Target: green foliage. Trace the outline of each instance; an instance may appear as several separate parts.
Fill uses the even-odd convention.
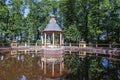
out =
[[[67,39],[68,40],[70,40],[70,42],[77,42],[75,41],[79,42],[81,38],[80,33],[78,30],[76,25],[74,24],[70,26],[68,27],[70,28],[64,28],[64,32],[65,36]]]
[[[76,75],[80,66],[81,66],[81,62],[79,58],[76,56],[71,56],[71,57],[66,59],[65,61],[66,67],[70,70],[72,74]]]
[[[99,76],[100,76],[104,69],[102,68],[97,60],[98,59],[93,59],[91,62],[89,70],[89,76],[90,80],[98,80]]]
[[[103,40],[106,42],[115,42],[119,43],[120,41],[120,1],[118,0],[42,0],[35,2],[37,1],[31,0],[9,0],[6,4],[6,0],[2,0],[1,2],[0,0],[0,39],[6,40],[10,40],[8,41],[15,39],[19,40],[17,37],[19,36],[21,41],[26,41],[30,40],[30,41],[34,40],[35,41],[39,40],[42,32],[46,26],[49,22],[50,17],[48,16],[52,13],[55,14],[57,21],[58,24],[60,25],[64,32],[65,38],[65,42],[77,42],[83,39],[88,43],[89,42],[94,42],[92,41],[99,42]],[[29,15],[25,16],[26,12],[26,8],[28,10],[27,14]],[[102,40],[101,37],[104,35],[105,36]]]
[[[38,40],[36,41],[37,45],[42,45],[42,41],[40,40]]]

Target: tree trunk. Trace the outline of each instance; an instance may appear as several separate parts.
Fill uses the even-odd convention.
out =
[[[118,31],[117,36],[116,42],[120,42],[120,28],[119,26],[117,33]]]
[[[86,5],[84,8],[85,18],[85,40],[87,44],[88,42],[88,37],[87,39],[88,35],[88,13],[86,9]]]

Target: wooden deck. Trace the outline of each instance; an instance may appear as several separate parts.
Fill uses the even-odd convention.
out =
[[[96,47],[98,48],[92,47],[86,47],[86,48],[75,46],[64,46],[63,51],[67,51],[78,52],[76,51],[80,52],[78,51],[82,52],[85,51],[86,53],[93,54],[93,53],[96,54],[108,54],[114,56],[120,56],[120,48],[106,48]],[[8,47],[0,48],[0,53],[1,53],[13,50],[19,50],[17,51],[21,50],[25,50],[34,51],[34,50],[41,51],[42,53],[43,49],[41,46],[20,46],[22,47],[18,46],[20,47]],[[50,50],[47,50],[48,53]]]
[[[77,51],[84,52],[85,50],[86,53],[93,54],[93,53],[96,54],[108,54],[114,56],[120,56],[120,49],[116,48],[100,48],[88,47],[84,48],[80,47],[71,47],[67,46],[63,48],[65,49],[63,50],[68,51]]]

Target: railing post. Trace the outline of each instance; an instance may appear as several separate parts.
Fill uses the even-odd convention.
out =
[[[35,45],[34,49],[35,47],[35,53],[37,53],[37,45],[38,47],[37,43],[36,41]]]
[[[97,41],[96,43],[96,49],[98,46]]]
[[[70,48],[71,47],[71,43],[69,43]]]
[[[35,45],[37,48],[37,41]]]
[[[110,48],[112,48],[112,44],[110,42],[109,47]]]
[[[25,46],[27,46],[26,42],[25,41]]]
[[[71,43],[69,43],[69,47],[71,47]],[[71,50],[69,50],[70,56],[71,54]]]

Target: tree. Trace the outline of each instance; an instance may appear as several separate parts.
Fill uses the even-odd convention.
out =
[[[59,3],[59,8],[60,6],[59,10],[60,8],[60,13],[59,13],[62,18],[62,24],[65,25],[63,26],[67,28],[71,25],[74,24],[74,23],[76,20],[75,14],[76,16],[75,11],[76,6],[75,8],[75,6],[76,0],[61,0]]]
[[[7,35],[9,35],[7,33],[8,29],[7,31],[8,27],[8,21],[9,15],[9,11],[6,4],[5,5],[5,1],[3,0],[4,1],[0,1],[0,9],[1,7],[0,12],[0,37],[4,40],[6,40]]]
[[[40,36],[42,32],[49,22],[50,16],[50,14],[54,14],[57,15],[57,6],[58,2],[54,0],[53,1],[47,0],[48,1],[41,0],[43,1],[37,2],[33,1],[29,2],[30,8],[30,12],[27,17],[27,24],[26,25],[29,30],[27,31],[28,33],[27,34],[31,40],[34,39],[35,41],[41,38],[40,37]]]
[[[72,25],[70,25],[69,28],[66,28],[65,26],[64,31],[65,37],[67,41],[72,42],[79,42],[81,38],[80,33],[78,30],[76,25],[74,24]]]

